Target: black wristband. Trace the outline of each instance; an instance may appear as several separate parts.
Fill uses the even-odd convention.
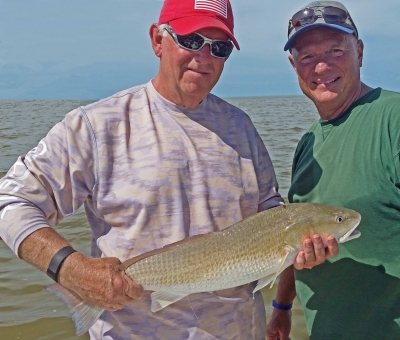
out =
[[[66,246],[58,251],[53,257],[50,262],[49,266],[46,273],[52,279],[57,282],[57,276],[61,266],[62,262],[71,254],[77,251],[70,246]]]

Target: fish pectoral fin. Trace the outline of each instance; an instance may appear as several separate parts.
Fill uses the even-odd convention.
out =
[[[286,263],[288,256],[290,253],[290,249],[287,248],[289,247],[285,247],[285,249],[282,255],[282,258],[279,264],[276,272],[272,282],[271,283],[270,287],[271,289],[278,276],[286,267],[285,266],[282,270],[283,265]]]
[[[181,293],[174,293],[162,291],[156,291],[151,294],[151,310],[152,312],[156,312],[181,299],[187,296],[189,294]]]
[[[281,273],[288,267],[293,264],[293,263],[296,253],[293,248],[290,247],[286,245],[282,254],[282,258],[279,264],[273,280],[270,286],[271,289],[276,279],[279,275]]]
[[[282,257],[278,265],[276,272],[258,280],[258,282],[254,290],[253,289],[253,294],[257,291],[263,288],[268,284],[271,282],[270,288],[273,288],[272,287],[280,273],[284,270],[289,266],[292,265],[296,254],[291,247],[287,246],[285,246],[283,254],[282,252]]]
[[[281,273],[288,267],[293,264],[294,259],[296,255],[296,253],[292,247],[286,246],[284,252],[283,252],[281,261],[280,261],[274,277],[269,288],[272,288],[276,280],[280,273]]]
[[[259,279],[256,286],[253,291],[253,294],[259,290],[263,288],[269,284],[273,279],[274,281],[275,273],[273,273],[263,278]]]

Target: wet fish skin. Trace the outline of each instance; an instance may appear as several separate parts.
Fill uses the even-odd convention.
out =
[[[243,220],[222,231],[191,237],[164,247],[128,260],[121,264],[120,268],[137,283],[142,285],[145,290],[153,291],[151,310],[155,312],[190,294],[201,292],[215,291],[238,286],[259,280],[254,292],[274,282],[276,277],[285,269],[292,264],[297,253],[302,247],[302,240],[316,233],[322,236],[333,235],[341,243],[360,235],[350,236],[361,220],[361,216],[353,210],[316,203],[298,203],[280,206],[261,212]],[[57,294],[67,305],[73,318],[78,335],[85,333],[101,315],[103,310],[85,303],[78,303],[76,295],[58,284],[54,284],[46,288],[47,291]]]

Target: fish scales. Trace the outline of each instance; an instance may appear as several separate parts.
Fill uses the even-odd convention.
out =
[[[151,310],[155,312],[193,293],[214,291],[238,286],[259,280],[254,292],[273,282],[282,271],[292,264],[296,255],[301,248],[303,239],[317,233],[323,236],[334,235],[338,242],[344,242],[359,237],[360,233],[355,230],[362,217],[355,211],[349,209],[314,203],[297,203],[276,207],[249,217],[221,231],[202,235],[197,235],[128,260],[121,264],[120,268],[136,282],[142,285],[145,290],[154,291],[151,295]],[[104,310],[83,301],[74,293],[56,283],[44,289],[59,296],[67,305],[75,324],[77,334],[80,335],[86,332],[102,314]]]
[[[285,227],[293,221],[293,209],[272,209],[246,219],[220,232],[213,233],[210,237],[197,242],[180,245],[166,252],[149,257],[130,266],[125,271],[134,281],[142,285],[145,290],[169,290],[192,293],[225,289],[244,284],[273,273],[281,260],[284,242]]]

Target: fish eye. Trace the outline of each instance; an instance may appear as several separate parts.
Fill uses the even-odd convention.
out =
[[[337,218],[336,216],[336,222],[341,223],[342,223],[344,219],[343,218],[342,216],[338,216]]]

